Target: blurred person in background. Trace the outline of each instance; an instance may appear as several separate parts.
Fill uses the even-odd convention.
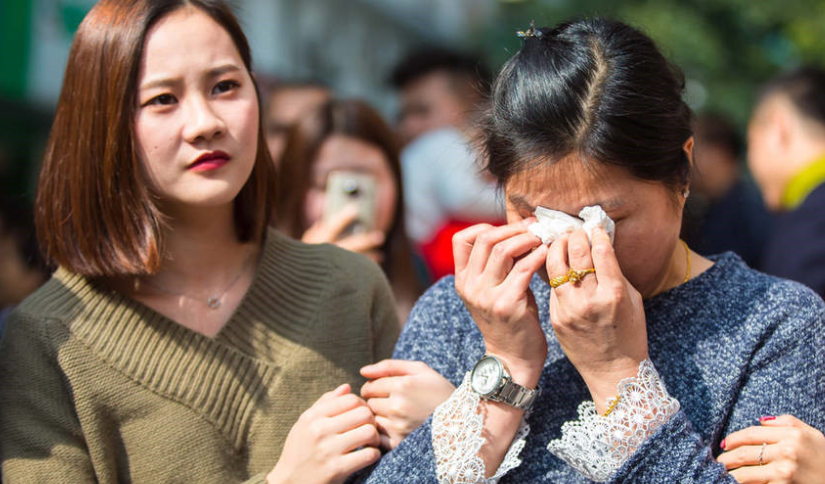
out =
[[[328,87],[318,81],[278,81],[268,92],[266,105],[265,124],[266,139],[268,148],[273,161],[278,166],[286,143],[287,130],[302,117],[331,98],[332,93]]]
[[[695,142],[690,195],[687,202],[683,224],[683,239],[700,254],[709,255],[730,251],[737,253],[749,266],[757,268],[769,233],[770,217],[765,209],[758,191],[752,181],[744,175],[740,162],[744,149],[741,137],[732,123],[721,114],[707,113],[697,117],[694,123]]]
[[[31,209],[28,205],[0,196],[0,336],[1,338],[7,316],[13,308],[44,283],[49,276],[49,272],[39,251],[35,235],[34,218]]]
[[[411,53],[396,66],[391,76],[391,83],[399,91],[400,107],[398,130],[405,145],[401,158],[405,190],[406,217],[408,233],[424,260],[431,279],[435,280],[454,271],[451,243],[452,235],[462,229],[479,222],[500,223],[504,220],[503,204],[497,195],[493,179],[482,172],[484,163],[479,154],[471,145],[477,134],[476,124],[486,104],[490,74],[479,58],[473,56],[436,48],[425,48]]]
[[[358,100],[331,100],[306,115],[289,131],[280,169],[278,196],[274,224],[288,235],[308,243],[332,243],[348,250],[366,255],[382,266],[394,292],[400,321],[404,321],[421,292],[421,285],[414,272],[412,254],[405,230],[403,189],[396,136],[378,113],[365,102]],[[356,200],[335,214],[325,213],[333,173],[362,175],[367,178],[373,198],[361,202],[369,204],[373,220],[367,222],[369,229],[361,231],[350,230],[359,214]]]
[[[252,72],[249,45],[234,15],[221,0],[102,0],[92,8],[75,33],[38,184],[36,207],[37,234],[46,257],[60,266],[51,279],[12,311],[0,350],[0,455],[4,483],[168,483],[341,484],[351,472],[378,460],[380,439],[371,410],[351,389],[363,383],[359,367],[389,355],[399,331],[391,290],[378,266],[338,247],[301,244],[268,227],[276,174],[264,140],[261,101]]]
[[[825,70],[817,67],[803,67],[779,76],[767,83],[756,102],[748,128],[748,163],[768,208],[777,214],[762,260],[761,269],[771,274],[802,282],[825,297],[825,201]]]

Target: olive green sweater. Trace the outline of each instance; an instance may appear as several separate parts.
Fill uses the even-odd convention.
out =
[[[214,339],[202,336],[91,280],[59,269],[50,281],[20,305],[12,315],[0,349],[0,445],[4,484],[31,483],[261,483],[278,459],[285,437],[298,416],[324,392],[349,381],[356,392],[362,382],[359,367],[390,355],[399,330],[391,292],[379,267],[367,259],[328,245],[312,246],[294,242],[270,229],[252,285],[229,322]]]

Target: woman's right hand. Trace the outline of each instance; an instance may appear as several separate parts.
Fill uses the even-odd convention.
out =
[[[517,383],[532,388],[537,385],[547,353],[546,337],[540,325],[537,306],[529,286],[532,276],[544,265],[548,250],[535,235],[527,231],[527,226],[536,220],[531,217],[520,222],[499,227],[483,224],[475,225],[457,233],[453,238],[456,290],[476,323],[484,338],[487,353],[497,356],[504,360],[512,376]]]
[[[279,461],[267,476],[267,484],[341,484],[353,473],[376,462],[381,456],[379,449],[380,440],[373,413],[363,399],[351,393],[349,385],[345,384],[323,395],[307,410],[301,415],[288,434]]]
[[[304,243],[313,244],[332,243],[344,249],[366,255],[378,263],[382,262],[380,247],[382,246],[385,240],[385,234],[379,230],[369,232],[353,234],[341,238],[342,232],[357,218],[358,214],[357,206],[353,204],[345,207],[327,223],[322,218],[318,220],[307,229],[301,239]]]

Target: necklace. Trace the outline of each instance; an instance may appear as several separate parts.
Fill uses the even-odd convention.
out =
[[[189,299],[193,301],[205,304],[209,309],[216,310],[221,306],[221,301],[226,294],[238,281],[245,271],[248,265],[253,258],[254,251],[250,250],[250,253],[245,260],[237,274],[221,292],[207,297],[204,302],[203,297],[194,297],[184,293],[170,290],[148,280],[141,280],[146,284],[159,291],[164,293]]]
[[[687,263],[685,279],[684,279],[683,283],[687,283],[690,278],[691,272],[691,259],[690,250],[687,244],[684,240],[680,240],[682,243],[685,249],[686,253],[686,257]]]

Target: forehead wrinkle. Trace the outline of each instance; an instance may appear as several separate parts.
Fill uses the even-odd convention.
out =
[[[618,194],[606,193],[599,188],[610,185],[612,179],[609,174],[590,163],[584,163],[576,159],[566,158],[549,165],[541,165],[513,176],[506,186],[507,199],[515,208],[532,212],[539,205],[575,216],[586,206],[600,205],[606,211],[614,211],[626,205],[626,200]]]

